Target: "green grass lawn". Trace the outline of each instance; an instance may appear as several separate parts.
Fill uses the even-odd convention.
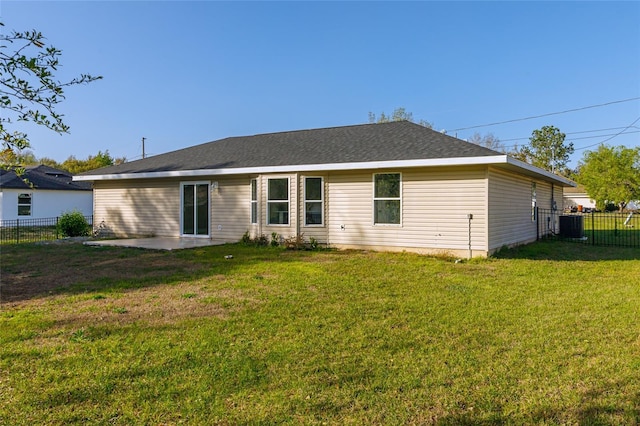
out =
[[[20,227],[12,226],[0,226],[0,244],[10,244],[41,241],[54,240],[62,235],[58,231],[55,225],[51,226],[43,226],[21,225]]]
[[[594,243],[600,245],[611,245],[633,247],[640,248],[640,214],[637,213],[629,215],[628,213],[597,213],[584,215],[584,223],[585,235],[590,243]]]
[[[460,262],[411,254],[337,251],[299,252],[234,245],[170,252],[88,247],[77,244],[3,246],[1,255],[3,304],[0,316],[0,425],[69,424],[440,424],[640,424],[640,249],[606,248],[550,241],[499,253],[494,259]]]

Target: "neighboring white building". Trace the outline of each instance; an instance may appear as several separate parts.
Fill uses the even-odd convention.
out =
[[[581,211],[585,209],[595,209],[596,205],[595,200],[591,199],[582,185],[577,187],[565,187],[563,190],[563,204],[564,210],[577,210]]]
[[[87,182],[74,182],[71,173],[43,165],[26,167],[24,175],[19,176],[12,170],[0,170],[0,220],[33,219],[49,218],[59,216],[66,212],[76,210],[87,216],[92,215],[93,205],[93,192],[91,184]],[[25,177],[29,183],[24,182]]]

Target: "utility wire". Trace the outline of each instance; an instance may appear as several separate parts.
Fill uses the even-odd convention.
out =
[[[600,132],[614,130],[624,129],[623,132],[631,127],[638,129],[640,128],[636,126],[632,126],[628,127],[621,127],[607,128],[591,130],[572,132],[568,132],[564,134],[568,135]],[[528,140],[530,137],[519,137],[521,138],[500,139],[501,142],[508,142],[522,140]],[[599,135],[580,138],[571,138],[574,139],[597,138],[597,137],[610,136],[610,134],[606,135]],[[631,132],[627,132],[624,134],[632,133],[636,133],[636,130]]]
[[[640,117],[637,118],[637,119],[628,126],[621,131],[616,134],[613,135],[607,139],[598,143],[584,147],[578,149],[580,150],[603,144],[616,137],[622,134],[626,130],[632,127],[636,127],[634,126],[639,120],[640,122]]]
[[[612,134],[579,137],[575,138],[567,138],[569,142],[573,141],[585,139],[601,138],[602,137],[610,136],[610,137],[600,142],[582,147],[573,149],[576,151],[582,150],[603,144],[608,141],[613,139],[618,136],[632,134],[636,133],[640,133],[640,130],[626,131],[632,128],[638,128],[635,124],[640,120],[640,116],[636,120],[629,125],[623,128],[620,127],[612,129],[622,129],[620,132]],[[601,129],[599,130],[595,130],[583,131],[568,133],[566,134],[576,134],[592,132],[610,130],[608,129]],[[515,138],[502,141],[504,140],[499,140],[499,142],[520,140],[524,140],[528,138]],[[513,145],[505,145],[503,146],[505,149],[518,147],[520,145],[517,144]]]
[[[628,102],[640,99],[640,97],[630,98],[621,100],[613,101],[601,104],[593,105],[577,108],[562,111],[543,114],[539,115],[520,118],[491,123],[460,128],[454,129],[449,132],[454,132],[471,129],[483,127],[487,127],[496,125],[509,123],[528,120],[538,118],[561,114],[578,111],[610,105],[620,103]]]
[[[574,138],[567,138],[567,141],[571,142],[574,141],[588,139],[600,138],[604,137],[611,136],[615,137],[621,135],[627,135],[631,134],[640,133],[640,130],[635,130],[633,131],[626,132],[615,134],[607,134],[591,136],[587,136]],[[504,145],[505,148],[514,148],[520,146],[520,144],[515,144],[511,145]],[[511,139],[506,141],[525,140],[529,138],[519,138],[517,139]],[[588,147],[580,147],[582,148],[575,148],[575,150],[580,150]],[[500,142],[505,142],[502,140],[497,140]],[[596,145],[601,143],[599,141]],[[528,145],[526,143],[522,145]],[[595,145],[589,145],[589,147]]]

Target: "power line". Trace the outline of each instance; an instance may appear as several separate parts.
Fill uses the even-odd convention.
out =
[[[605,134],[590,136],[567,138],[569,142],[579,140],[599,138],[610,136],[609,138],[597,143],[586,146],[585,147],[575,148],[575,151],[586,149],[595,146],[602,144],[618,136],[623,135],[627,135],[631,134],[640,133],[640,130],[626,131],[632,128],[638,128],[635,124],[640,120],[640,116],[636,120],[629,125],[625,127],[621,127],[605,129],[582,131],[567,133],[567,134],[579,134],[610,130],[613,129],[623,129],[619,132],[610,134]],[[525,140],[529,138],[513,138],[511,139],[503,140],[499,140],[499,142],[513,141],[520,140]],[[519,146],[518,143],[514,145],[503,145],[505,149],[510,148],[515,148]]]
[[[487,127],[497,125],[527,120],[544,117],[578,111],[594,108],[606,106],[614,104],[628,102],[640,99],[640,97],[635,97],[626,99],[613,101],[601,104],[593,105],[577,108],[562,111],[543,114],[539,115],[520,118],[491,123],[460,128],[451,130],[451,132],[455,132],[459,131],[466,130],[483,127]]]
[[[640,117],[637,118],[637,119],[628,126],[621,131],[616,134],[613,135],[607,139],[598,143],[588,146],[580,148],[580,150],[592,147],[597,145],[601,145],[610,140],[622,134],[626,130],[632,127],[636,127],[634,126],[639,120],[640,122]]]
[[[564,134],[567,135],[580,134],[587,133],[591,133],[607,131],[614,130],[624,129],[623,131],[631,127],[638,128],[637,126],[631,126],[629,127],[621,127],[607,128],[591,130],[580,131],[574,132],[568,132]],[[501,142],[506,142],[522,140],[528,140],[530,137],[518,137],[520,138],[500,139]],[[587,137],[579,138],[571,138],[574,139],[579,139],[594,138],[606,136],[610,136],[610,134],[605,135],[599,135]],[[638,133],[634,131],[635,132],[626,132],[623,134],[634,133]]]
[[[588,136],[575,138],[567,138],[567,142],[571,142],[579,140],[589,139],[600,138],[608,136],[613,136],[613,137],[621,135],[627,135],[631,134],[640,133],[640,130],[633,131],[614,134],[608,134],[592,136]],[[593,146],[594,146],[599,144],[603,142],[598,142],[598,143],[591,145],[579,148],[575,148],[575,150],[581,150]],[[504,145],[505,148],[514,148],[520,146],[522,146],[518,144],[511,145]],[[528,138],[520,138],[518,139],[511,139],[511,141],[516,140],[524,140]],[[503,142],[501,139],[499,142]],[[522,145],[528,145],[526,143]]]
[[[570,141],[587,139],[591,139],[604,137],[611,136],[615,137],[621,135],[625,135],[637,133],[640,133],[640,130],[634,130],[634,131],[615,133],[617,134],[604,134],[592,136],[588,136],[573,138],[566,138]]]

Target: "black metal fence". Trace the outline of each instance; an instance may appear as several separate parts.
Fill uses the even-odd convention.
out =
[[[552,210],[538,209],[537,213],[538,223],[538,239],[547,238],[556,238],[581,243],[606,246],[640,247],[640,212],[605,212],[569,213]]]
[[[30,242],[34,242],[60,239],[62,236],[58,225],[60,217],[54,217],[52,218],[28,219],[4,220],[0,221],[0,244]],[[93,224],[93,216],[84,216],[90,226]]]

